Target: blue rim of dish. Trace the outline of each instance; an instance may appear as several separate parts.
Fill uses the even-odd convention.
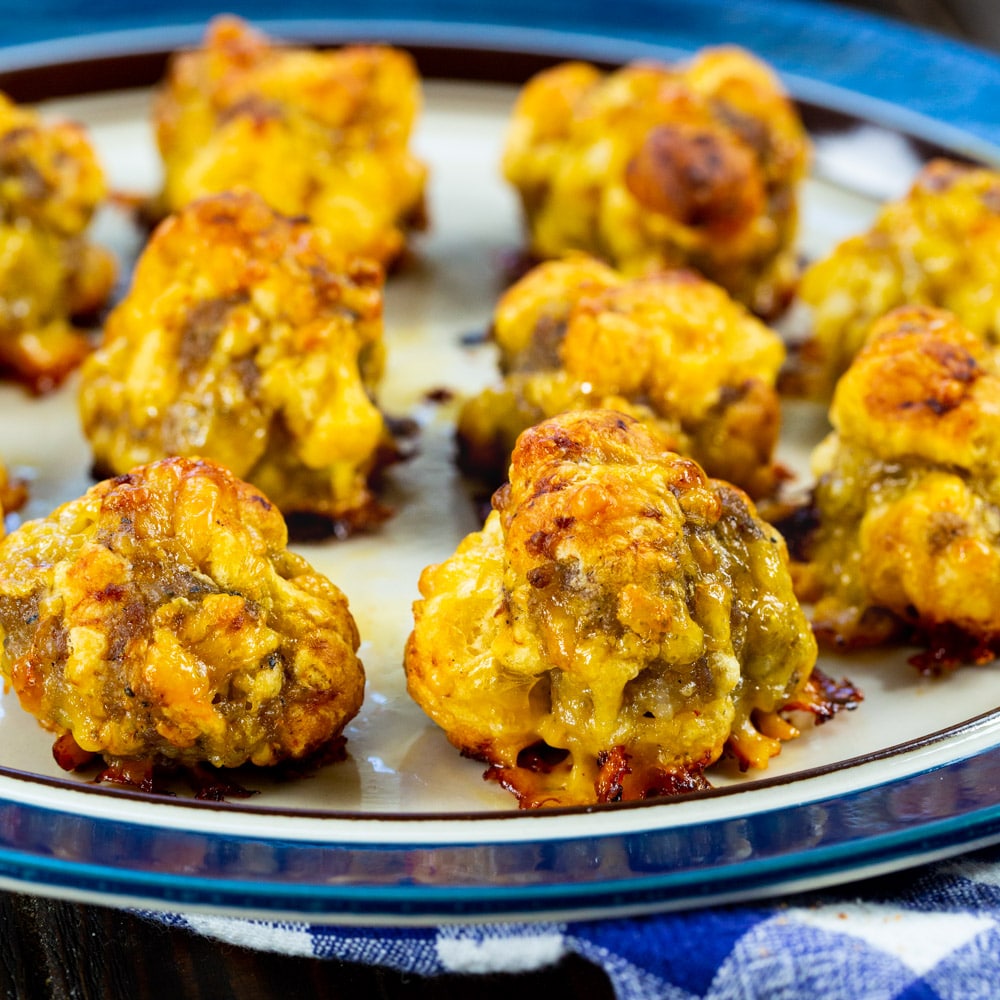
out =
[[[430,921],[445,919],[584,915],[588,917],[744,899],[859,878],[945,857],[1000,839],[1000,747],[893,783],[796,807],[660,830],[495,845],[311,843],[153,829],[125,822],[113,824],[37,807],[26,813],[0,802],[0,825],[9,829],[12,808],[22,838],[39,837],[34,851],[0,847],[0,877],[54,893],[80,891],[103,898],[162,907],[208,906],[234,912],[338,916],[351,922]],[[56,856],[60,850],[81,851],[94,854],[88,861]],[[247,879],[248,868],[262,873]]]
[[[238,912],[336,915],[351,922],[416,921],[564,914],[593,916],[739,899],[893,870],[1000,840],[1000,748],[851,793],[787,808],[660,829],[546,840],[526,838],[501,844],[308,842],[190,831],[108,820],[0,798],[0,879],[41,891],[176,907],[199,906]],[[734,42],[752,49],[776,66],[794,96],[977,159],[1000,162],[1000,61],[985,52],[868,14],[846,12],[825,4],[666,0],[619,7],[552,0],[464,3],[457,0],[373,0],[361,21],[335,4],[307,4],[275,21],[272,3],[248,3],[239,11],[276,35],[308,41],[376,38],[404,45],[439,46],[465,52],[472,61],[483,51],[512,57],[525,52],[614,62],[644,56],[672,59],[708,44]],[[72,72],[117,57],[165,51],[197,41],[214,10],[185,2],[171,7],[176,23],[141,28],[136,14],[121,14],[103,23],[118,30],[95,35],[38,41],[52,25],[50,5],[42,0],[33,12],[19,10],[16,37],[27,44],[0,49],[0,78],[61,66]],[[98,25],[76,15],[60,27],[69,36]],[[76,92],[91,90],[85,73]],[[573,33],[559,29],[571,20]]]
[[[246,0],[237,11],[276,35],[297,38],[384,38],[401,44],[431,42],[459,48],[529,50],[617,61],[644,55],[674,57],[709,44],[733,43],[748,46],[777,68],[795,96],[834,108],[847,108],[860,117],[936,141],[974,157],[994,158],[1000,143],[1000,59],[985,50],[871,13],[841,8],[825,2],[753,0],[653,0],[612,6],[593,0],[368,0],[361,19],[356,5],[340,0],[298,0],[277,11],[273,0]],[[6,48],[0,48],[0,75],[28,67],[174,48],[195,42],[218,7],[196,0],[171,3],[169,18],[161,12],[151,16],[112,0],[79,7],[58,21],[60,0],[39,0],[5,22]],[[60,36],[53,38],[53,24],[58,24]]]

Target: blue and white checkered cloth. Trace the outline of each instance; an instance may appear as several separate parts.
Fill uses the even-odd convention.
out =
[[[604,969],[619,1000],[876,1000],[984,1000],[1000,997],[1000,846],[963,857],[830,891],[771,901],[643,917],[590,922],[464,925],[409,929],[363,929],[289,922],[271,923],[215,916],[173,915],[159,919],[235,945],[293,955],[379,965],[414,974],[525,972],[541,969],[574,952]]]

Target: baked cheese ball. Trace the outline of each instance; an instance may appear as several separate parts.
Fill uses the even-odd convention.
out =
[[[0,366],[37,393],[53,389],[78,365],[89,349],[85,335],[73,325],[73,318],[96,312],[105,302],[115,281],[116,265],[111,253],[88,242],[86,232],[94,213],[107,194],[103,172],[82,127],[66,122],[44,123],[34,111],[17,105],[0,93]]]
[[[996,456],[1000,450],[1000,364],[995,351],[946,311],[912,305],[895,310],[874,324],[872,336],[838,383],[830,414],[834,430],[812,457],[817,478],[812,515],[817,524],[805,545],[808,560],[800,587],[804,597],[816,601],[813,624],[820,635],[851,646],[904,637],[933,651],[926,664],[981,658],[1000,650],[1000,524],[997,513],[1000,495]]]
[[[193,203],[159,225],[137,263],[130,291],[109,316],[100,348],[83,365],[79,395],[82,424],[100,474],[118,474],[171,454],[212,458],[262,490],[286,514],[320,515],[346,531],[379,522],[385,513],[368,485],[389,435],[371,395],[383,367],[382,316],[383,273],[376,262],[343,256],[326,230],[275,213],[258,195],[245,191],[214,196]]]
[[[637,62],[607,74],[586,63],[570,62],[542,72],[527,83],[516,102],[502,157],[503,174],[520,195],[528,231],[528,252],[545,260],[576,250],[588,251],[633,276],[664,268],[693,267],[763,316],[775,315],[788,303],[797,275],[794,241],[797,227],[798,184],[806,173],[811,148],[795,108],[768,67],[738,47],[705,49],[684,66]]]
[[[409,693],[462,753],[490,764],[488,773],[517,795],[523,808],[646,798],[705,786],[703,771],[728,748],[746,765],[761,768],[796,731],[779,713],[787,706],[808,704],[817,644],[792,590],[784,542],[776,531],[757,517],[752,502],[737,488],[708,478],[693,461],[668,452],[658,430],[609,410],[586,410],[555,417],[523,433],[513,454],[509,484],[498,491],[483,531],[468,535],[452,557],[423,571],[405,663]]]
[[[6,464],[0,459],[0,538],[4,532],[4,516],[16,511],[23,505],[27,498],[27,485],[24,480],[10,474]]]
[[[196,198],[244,186],[256,191],[281,213],[305,216],[329,230],[340,248],[374,258],[384,264],[396,258],[405,246],[407,229],[422,225],[426,167],[409,151],[409,141],[421,104],[420,82],[412,60],[405,52],[383,46],[352,46],[331,52],[277,45],[237,18],[227,16],[212,21],[201,49],[175,55],[154,105],[154,123],[165,176],[159,207],[161,214],[178,210]]]
[[[869,337],[873,323],[890,310],[903,305],[927,305],[952,311],[966,328],[990,343],[1000,342],[1000,172],[937,159],[923,168],[906,196],[883,206],[869,230],[840,243],[831,254],[810,266],[803,275],[799,296],[810,307],[813,335],[805,347],[802,362],[813,394],[829,396],[837,380]]]
[[[503,482],[516,436],[532,424],[567,410],[608,407],[658,426],[671,448],[693,456],[711,475],[731,481],[758,498],[773,492],[777,476],[773,455],[780,427],[779,399],[774,384],[786,353],[781,339],[719,287],[687,271],[662,272],[630,279],[592,258],[579,256],[540,264],[506,292],[495,310],[492,330],[505,376],[502,383],[467,401],[459,415],[458,432],[462,465],[469,471],[495,483]]]
[[[59,754],[79,758],[98,754],[118,774],[145,774],[156,764],[233,768],[247,763],[265,766],[313,755],[336,739],[361,705],[364,682],[356,627],[341,591],[288,549],[285,525],[279,511],[259,492],[213,462],[172,457],[100,483],[44,518],[27,522],[0,542],[0,670],[23,707],[59,738]]]

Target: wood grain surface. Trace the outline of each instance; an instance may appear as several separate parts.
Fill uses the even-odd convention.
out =
[[[589,1000],[611,1000],[613,993],[605,974],[593,965],[574,955],[539,973],[511,975],[418,977],[389,970],[322,959],[304,959],[251,951],[221,944],[178,928],[168,928],[132,913],[17,894],[0,894],[0,989],[5,1000],[42,997],[57,1000],[117,1000],[121,998],[170,998],[174,1000],[261,1000],[310,998],[384,1000],[400,997],[434,1000],[453,998],[485,1000],[585,998]]]

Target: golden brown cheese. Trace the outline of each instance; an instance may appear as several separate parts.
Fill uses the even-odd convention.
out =
[[[232,767],[306,757],[336,738],[361,705],[365,675],[357,657],[358,633],[342,592],[288,549],[285,525],[278,511],[263,495],[212,462],[175,458],[157,462],[96,486],[43,519],[27,522],[0,542],[0,669],[22,704],[47,730],[69,735],[84,752],[102,755],[107,762],[139,761]]]
[[[6,464],[0,460],[0,538],[4,533],[4,519],[7,514],[17,511],[27,499],[27,483],[19,477],[10,475]]]
[[[1000,636],[1000,481],[996,457],[1000,449],[1000,367],[996,353],[948,312],[914,306],[894,310],[875,324],[871,338],[838,383],[830,414],[834,432],[817,450],[813,459],[817,480],[814,503],[818,524],[808,545],[809,560],[802,586],[805,597],[818,598],[813,621],[818,632],[850,645],[879,641],[901,633],[934,650],[943,659],[989,658]]]
[[[529,252],[541,258],[559,257],[574,249],[590,252],[631,275],[680,266],[696,269],[764,316],[781,310],[793,291],[797,270],[793,245],[797,224],[797,188],[809,161],[809,143],[796,111],[768,67],[737,47],[704,50],[683,67],[641,61],[605,75],[591,65],[574,61],[540,73],[525,86],[516,103],[503,154],[503,171],[520,195],[529,233]]]
[[[611,408],[659,426],[672,448],[694,456],[711,475],[733,482],[759,498],[771,492],[778,476],[772,457],[781,423],[775,381],[786,352],[779,337],[718,287],[690,272],[668,272],[630,279],[591,258],[580,256],[539,265],[508,290],[497,306],[492,327],[506,379],[466,403],[460,415],[458,432],[464,467],[496,482],[502,481],[517,434],[543,419],[571,409]]]
[[[385,515],[367,485],[387,436],[383,418],[370,397],[383,366],[381,268],[374,262],[344,257],[325,230],[276,214],[256,195],[244,191],[197,201],[159,226],[138,262],[130,291],[108,318],[102,344],[83,366],[79,400],[84,431],[92,446],[97,467],[112,475],[172,454],[212,458],[262,489],[283,512],[320,514],[345,527],[364,527]]]
[[[869,230],[840,243],[831,254],[806,269],[800,288],[800,298],[812,308],[813,339],[805,347],[803,364],[815,395],[830,395],[836,381],[869,337],[873,323],[890,310],[906,304],[940,307],[952,311],[969,330],[990,343],[1000,342],[1000,172],[936,159],[919,173],[906,197],[883,206]]]
[[[67,122],[44,124],[34,111],[18,106],[0,93],[0,364],[37,393],[57,386],[88,352],[87,339],[72,325],[72,318],[94,312],[105,303],[114,282],[116,266],[110,253],[88,242],[84,235],[94,213],[106,195],[105,177],[83,129]]]
[[[405,662],[409,693],[464,753],[491,764],[489,773],[517,794],[523,806],[578,804],[650,797],[703,786],[702,772],[729,746],[744,762],[760,768],[796,730],[777,714],[787,703],[805,698],[817,646],[793,591],[781,535],[756,517],[752,502],[738,489],[708,478],[694,462],[670,453],[657,429],[608,410],[587,410],[551,419],[523,433],[513,455],[510,484],[499,491],[484,529],[465,538],[452,558],[424,570]]]
[[[281,213],[306,216],[331,231],[338,246],[387,263],[399,255],[405,244],[406,228],[422,223],[426,168],[407,148],[421,102],[420,82],[410,56],[385,46],[353,46],[330,52],[276,45],[235,17],[221,17],[211,23],[202,48],[174,56],[154,107],[155,133],[166,170],[160,212],[176,211],[196,198],[244,186],[256,191]]]

